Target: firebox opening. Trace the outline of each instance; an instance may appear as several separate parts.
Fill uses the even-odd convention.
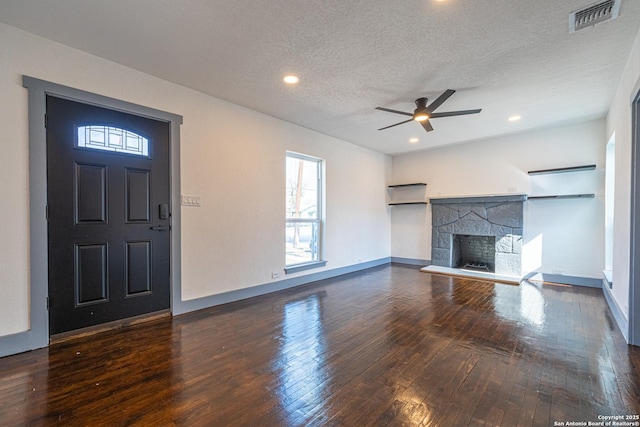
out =
[[[457,268],[474,271],[488,272],[495,273],[495,236],[464,235],[454,234],[452,245],[452,267]]]

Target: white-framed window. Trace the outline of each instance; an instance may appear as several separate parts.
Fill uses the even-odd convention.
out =
[[[149,139],[132,131],[120,128],[102,125],[86,125],[77,127],[77,147],[82,148],[129,154],[146,157],[149,157]]]
[[[322,266],[327,263],[322,260],[323,194],[323,160],[318,158],[291,152],[286,152],[286,254],[285,271],[289,273]]]

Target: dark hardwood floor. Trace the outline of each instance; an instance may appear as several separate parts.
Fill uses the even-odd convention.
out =
[[[640,348],[627,346],[612,319],[601,289],[523,283],[518,286],[432,275],[404,266],[381,267],[262,297],[210,309],[172,319],[166,318],[57,344],[44,349],[0,359],[0,426],[44,425],[85,426],[143,425],[148,426],[455,426],[478,425],[505,426],[551,426],[570,421],[599,421],[599,416],[640,414]]]

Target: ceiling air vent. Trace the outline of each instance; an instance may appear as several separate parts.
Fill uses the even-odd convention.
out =
[[[569,32],[572,33],[605,21],[617,18],[619,11],[621,0],[605,0],[573,12],[569,16]]]

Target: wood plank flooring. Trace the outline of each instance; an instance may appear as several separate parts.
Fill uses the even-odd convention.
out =
[[[389,265],[332,279],[295,289],[209,309],[176,318],[166,318],[56,344],[44,349],[0,359],[0,426],[62,425],[67,426],[441,426],[552,426],[574,421],[597,422],[600,416],[640,414],[640,348],[626,345],[611,316],[600,289],[553,286],[525,282],[518,286],[427,274],[412,267]]]

